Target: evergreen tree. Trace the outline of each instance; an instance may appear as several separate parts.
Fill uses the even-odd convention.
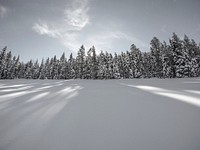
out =
[[[172,71],[173,67],[173,56],[172,51],[171,53],[169,46],[165,43],[167,42],[164,42],[161,47],[162,47],[162,76],[165,78],[170,78],[174,77],[173,70]]]
[[[90,71],[90,78],[95,79],[97,79],[98,66],[97,61],[95,47],[93,46],[94,47],[90,48],[87,54],[88,54],[88,61],[90,68],[89,67]]]
[[[50,75],[51,67],[50,62],[50,58],[48,57],[45,62],[44,69],[44,79],[51,79],[51,73]]]
[[[113,60],[113,75],[115,79],[119,79],[120,77],[119,65],[118,56],[115,52]]]
[[[32,71],[33,65],[33,61],[32,60],[28,61],[25,65],[25,73],[24,78],[27,79],[32,79],[33,77]]]
[[[19,59],[19,55],[16,59],[16,57],[13,57],[12,65],[11,74],[11,79],[18,78],[19,70],[19,62],[20,64]]]
[[[45,73],[45,67],[44,60],[43,58],[39,68],[39,79],[45,79],[46,78]]]
[[[170,47],[172,52],[173,58],[172,63],[173,69],[172,67],[173,77],[177,77],[179,78],[184,77],[185,60],[185,56],[184,55],[182,42],[179,38],[174,32],[173,35],[171,39],[170,40]]]
[[[3,73],[2,77],[4,78],[2,79],[11,79],[11,73],[12,69],[11,71],[12,67],[12,55],[10,50],[6,55],[5,67]]]
[[[137,48],[136,47],[134,44],[132,44],[130,49],[131,53],[130,56],[131,54],[131,67],[132,77],[135,78],[140,78],[142,76],[144,68],[143,67],[142,60],[142,56],[141,51]]]
[[[152,70],[151,58],[150,53],[145,52],[144,54],[143,52],[143,58],[142,56],[143,60],[142,63],[143,61],[143,74],[144,78],[151,78],[152,76],[151,70]]]
[[[85,65],[85,49],[83,45],[82,45],[78,52],[77,57],[76,59],[78,72],[77,77],[83,79],[84,77],[84,73],[85,67],[84,69]]]
[[[7,47],[4,47],[0,53],[0,79],[3,79],[4,75],[4,69],[6,69],[6,53]]]
[[[20,64],[19,62],[19,70],[18,77],[19,79],[26,78],[25,73],[26,66],[25,65],[22,61]]]
[[[150,43],[151,47],[150,49],[151,51],[151,55],[153,64],[152,65],[152,69],[153,77],[160,77],[158,78],[162,77],[162,64],[161,45],[160,40],[159,42],[158,38],[154,37],[151,41]]]
[[[76,59],[74,59],[72,53],[67,61],[64,52],[58,60],[56,56],[50,59],[42,60],[40,65],[37,59],[36,61],[31,60],[26,63],[20,61],[19,57],[13,57],[11,52],[6,53],[8,47],[4,47],[0,52],[0,79],[12,79],[16,78],[35,79],[73,79],[77,78],[86,79],[107,79],[130,78],[135,78],[146,77],[144,78],[157,77],[171,78],[180,77],[196,77],[200,76],[200,43],[199,47],[193,39],[190,40],[185,34],[183,41],[179,37],[174,33],[168,44],[165,42],[161,43],[155,36],[150,43],[151,45],[150,52],[146,52],[142,53],[134,44],[132,44],[129,51],[123,52],[118,55],[116,53],[113,55],[107,52],[103,53],[102,50],[99,55],[96,55],[96,51],[94,45],[87,53],[87,57],[85,54],[85,49],[83,44],[78,51]]]
[[[104,51],[101,51],[98,57],[98,63],[99,61],[98,70],[98,75],[97,73],[98,79],[105,79],[107,67],[106,69],[106,58],[104,53],[102,52]]]
[[[67,74],[66,69],[66,62],[65,53],[63,53],[60,59],[59,68],[59,72],[58,70],[59,75],[59,79],[66,79],[66,72]]]
[[[73,54],[71,53],[68,61],[69,67],[69,75],[68,75],[70,79],[75,79],[76,75],[75,73],[75,69],[74,69],[76,64],[75,63],[75,59],[73,58]]]
[[[38,79],[40,74],[39,70],[40,72],[39,68],[39,65],[38,60],[36,60],[33,65],[31,69],[32,77],[32,79]]]

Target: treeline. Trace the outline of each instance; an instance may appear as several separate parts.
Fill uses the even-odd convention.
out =
[[[151,41],[150,52],[141,52],[139,48],[132,44],[129,51],[123,52],[120,54],[113,54],[106,52],[101,51],[99,55],[96,54],[95,47],[90,48],[87,53],[83,45],[79,49],[76,57],[74,58],[72,54],[67,59],[64,52],[60,58],[57,58],[57,55],[52,58],[43,59],[41,63],[31,60],[26,63],[20,61],[19,57],[12,56],[11,51],[7,52],[7,47],[3,48],[0,52],[0,79],[70,79],[108,79],[131,78],[149,78],[153,77],[162,78],[175,78],[192,77],[196,77],[200,76],[200,44],[199,47],[193,39],[189,39],[186,34],[182,40],[173,32],[173,36],[169,39],[169,43],[164,42],[160,42],[158,38],[154,37]]]

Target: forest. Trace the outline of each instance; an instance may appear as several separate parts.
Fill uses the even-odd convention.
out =
[[[5,46],[0,52],[0,79],[120,79],[143,78],[173,78],[196,77],[200,76],[200,43],[198,44],[192,39],[190,39],[186,34],[183,39],[180,39],[177,34],[173,33],[172,37],[170,38],[168,42],[161,42],[157,37],[153,37],[153,38],[150,42],[150,52],[143,52],[133,44],[130,46],[130,50],[125,51],[120,54],[115,53],[113,54],[102,51],[97,55],[94,45],[87,52],[83,45],[79,49],[75,58],[72,54],[67,58],[64,52],[60,58],[55,57],[44,59],[40,62],[37,59],[36,61],[30,60],[27,63],[20,61],[20,57],[12,56],[12,54]]]

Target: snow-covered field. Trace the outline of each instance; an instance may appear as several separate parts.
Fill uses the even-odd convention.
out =
[[[91,80],[71,80],[67,81],[51,80],[0,80],[0,150],[200,150],[200,78],[195,78],[191,79],[187,79],[150,79],[116,80],[99,81]]]

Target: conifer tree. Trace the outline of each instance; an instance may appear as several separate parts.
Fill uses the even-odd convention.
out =
[[[0,53],[0,79],[3,79],[4,75],[4,70],[6,67],[6,53],[7,47],[4,47]]]
[[[137,48],[136,47],[134,44],[132,44],[130,50],[131,52],[130,56],[131,54],[131,63],[132,77],[135,78],[140,78],[142,76],[144,68],[143,67],[142,60],[142,56],[141,51]]]
[[[174,32],[173,35],[171,39],[170,40],[170,48],[172,52],[173,57],[172,62],[172,66],[173,66],[172,70],[173,74],[173,77],[177,77],[179,78],[184,77],[184,73],[185,61],[185,57],[183,51],[182,42],[179,38]]]
[[[151,46],[150,51],[151,49],[152,64],[153,62],[152,66],[152,69],[153,77],[162,77],[162,57],[161,44],[159,40],[157,40],[159,39],[155,37],[151,40],[150,44]]]

